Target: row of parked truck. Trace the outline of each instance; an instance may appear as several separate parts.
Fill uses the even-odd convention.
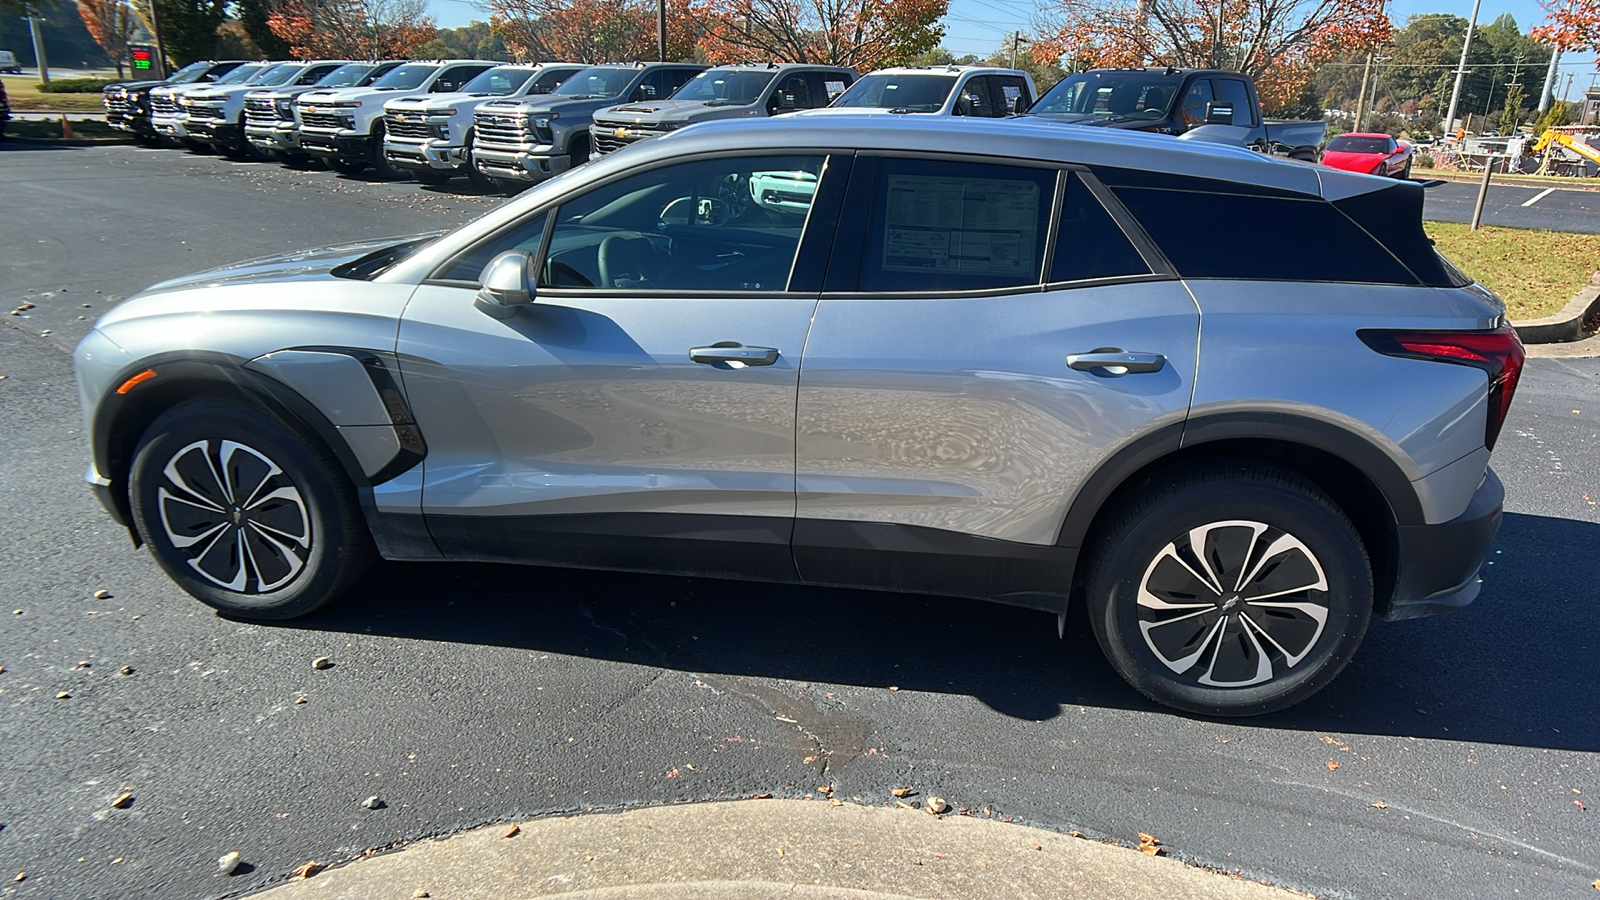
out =
[[[1069,76],[1040,98],[1031,77],[1021,70],[972,66],[896,67],[859,76],[853,69],[810,64],[699,65],[690,63],[581,64],[571,63],[506,64],[479,60],[234,62],[196,62],[163,81],[127,82],[109,86],[102,95],[109,125],[141,138],[245,158],[315,159],[344,174],[371,168],[384,177],[441,183],[460,175],[482,186],[515,190],[620,148],[700,121],[797,113],[836,114],[869,113],[995,117],[1031,115],[1065,123],[1181,134],[1207,124],[1212,138],[1312,160],[1323,137],[1322,124],[1262,121],[1252,82],[1236,72],[1151,68],[1094,70]]]

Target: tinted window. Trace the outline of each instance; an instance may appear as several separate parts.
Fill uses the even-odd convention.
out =
[[[534,84],[528,93],[533,94],[545,94],[553,91],[579,70],[570,68],[544,68],[538,72]]]
[[[1437,253],[1431,239],[1426,236],[1422,223],[1424,189],[1418,184],[1401,182],[1377,191],[1352,196],[1335,202],[1334,206],[1378,240],[1424,283],[1433,286],[1460,286],[1471,282]]]
[[[439,66],[434,64],[407,64],[396,68],[374,82],[372,86],[379,89],[412,90],[419,87],[438,70]]]
[[[739,157],[682,163],[644,172],[594,189],[559,208],[540,282],[543,286],[611,289],[634,292],[660,290],[764,292],[785,290],[825,157],[819,156]]]
[[[780,110],[805,109],[813,107],[809,84],[804,73],[795,73],[785,78],[774,90],[768,101],[768,112],[774,112]],[[786,97],[793,99],[787,102]]]
[[[374,68],[371,64],[347,64],[338,67],[324,76],[316,86],[327,88],[334,88],[354,86],[360,83],[370,75]]]
[[[1070,175],[1059,219],[1058,234],[1049,281],[1058,282],[1149,274],[1150,270],[1136,249],[1088,187],[1075,175]]]
[[[821,81],[818,100],[819,106],[825,106],[830,104],[846,91],[855,79],[854,75],[844,72],[829,72],[825,73],[814,73],[813,77]]]
[[[940,110],[957,82],[957,76],[949,74],[909,74],[890,73],[865,75],[837,99],[834,105],[840,107],[903,109],[909,112],[933,113]]]
[[[1158,120],[1164,118],[1178,91],[1181,81],[1179,76],[1140,71],[1113,72],[1087,72],[1068,76],[1049,90],[1031,112],[1039,114],[1078,115],[1089,114]]]
[[[553,94],[568,98],[577,97],[611,97],[622,93],[633,81],[637,70],[631,68],[609,67],[590,67],[573,75],[552,91]]]
[[[1366,137],[1342,135],[1335,138],[1327,145],[1326,150],[1334,152],[1367,153],[1386,153],[1390,151],[1388,138],[1379,137]]]
[[[1244,83],[1235,79],[1212,79],[1212,84],[1219,100],[1233,105],[1234,111],[1232,125],[1251,127],[1256,124],[1256,111]]]
[[[1179,113],[1186,128],[1196,127],[1205,124],[1206,105],[1215,99],[1208,79],[1197,79],[1191,84],[1182,101]]]
[[[533,70],[521,67],[504,66],[490,69],[480,74],[464,84],[459,90],[469,93],[503,96],[510,94],[519,88],[533,76]]]
[[[436,279],[479,284],[481,273],[490,260],[501,253],[511,250],[521,250],[537,258],[548,214],[543,213],[518,223],[507,230],[474,247],[452,260],[432,277]]]
[[[994,76],[991,81],[995,91],[995,104],[1005,114],[1020,112],[1028,108],[1032,99],[1025,80],[1016,76]]]
[[[859,276],[860,291],[920,292],[1001,288],[1038,284],[1056,173],[1052,170],[975,163],[884,158],[878,174]]]
[[[1414,284],[1418,283],[1380,244],[1329,203],[1323,201],[1135,188],[1114,188],[1115,195],[1124,203],[1183,277]],[[1216,239],[1205,229],[1223,227],[1249,238]]]
[[[716,105],[745,105],[755,102],[774,77],[774,73],[769,71],[712,69],[702,73],[684,85],[674,99],[703,102]]]
[[[431,93],[441,93],[456,92],[462,90],[463,86],[481,74],[494,67],[487,65],[481,66],[464,66],[452,68],[443,73],[430,89]]]
[[[313,85],[318,85],[328,76],[340,67],[334,64],[317,66],[308,66],[295,81],[296,86]]]
[[[999,114],[992,101],[989,76],[976,76],[967,80],[962,86],[953,111],[956,115],[984,117],[995,117]]]

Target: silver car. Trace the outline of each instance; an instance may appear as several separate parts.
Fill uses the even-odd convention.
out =
[[[490,560],[978,597],[1064,616],[1069,602],[1083,603],[1110,662],[1134,687],[1163,704],[1200,714],[1247,715],[1288,707],[1328,684],[1353,655],[1372,617],[1396,620],[1467,605],[1479,592],[1477,573],[1498,526],[1503,488],[1487,466],[1524,358],[1498,299],[1438,256],[1421,229],[1421,187],[1151,136],[1029,123],[879,116],[704,123],[627,149],[545,183],[455,232],[263,259],[157,285],[106,315],[76,350],[76,371],[93,446],[88,478],[110,511],[185,590],[229,616],[275,620],[309,613],[356,582],[372,560]]]

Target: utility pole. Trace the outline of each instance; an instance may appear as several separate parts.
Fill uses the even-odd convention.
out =
[[[1479,11],[1481,0],[1474,0],[1474,4],[1469,22],[1457,71],[1448,112],[1444,124],[1447,131],[1454,128],[1454,120],[1462,87],[1470,45]]]
[[[658,61],[667,61],[667,48],[666,27],[667,17],[666,0],[658,0],[657,23],[658,55]]]
[[[156,61],[156,78],[162,80],[166,79],[166,57],[158,9],[160,0],[149,0],[149,7],[151,19],[151,24],[157,46]]]
[[[1013,33],[1011,45],[1010,58],[1010,68],[1015,69],[1016,65],[1017,56],[1020,44],[1027,43],[1031,43],[1031,41],[1022,37],[1020,31]]]
[[[1391,56],[1372,56],[1373,65],[1371,91],[1366,108],[1369,116],[1373,114],[1375,108],[1378,85],[1382,65],[1392,58]]]
[[[1369,50],[1363,69],[1362,82],[1358,93],[1356,111],[1352,131],[1361,132],[1365,112],[1364,105],[1366,101],[1368,85],[1371,75],[1375,51]]]
[[[1557,70],[1561,54],[1560,49],[1553,49],[1537,109],[1541,114],[1547,111],[1550,106],[1554,89],[1554,83],[1560,75]]]
[[[40,26],[41,20],[38,16],[27,16],[29,22],[32,40],[41,84],[48,84],[50,80],[48,68],[48,62]]]

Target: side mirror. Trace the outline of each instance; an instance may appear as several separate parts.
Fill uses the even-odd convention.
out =
[[[1211,101],[1206,104],[1205,125],[1234,125],[1234,107],[1232,103]]]
[[[511,250],[500,253],[487,264],[480,275],[481,286],[474,300],[474,306],[482,312],[496,319],[508,319],[514,315],[519,307],[533,303],[534,291],[531,280],[532,257],[524,251]]]
[[[635,93],[636,94],[635,101],[645,101],[655,99],[657,91],[654,85],[645,84],[639,86]]]
[[[781,111],[792,111],[798,109],[797,99],[795,94],[791,92],[780,92],[778,99],[777,109]]]

